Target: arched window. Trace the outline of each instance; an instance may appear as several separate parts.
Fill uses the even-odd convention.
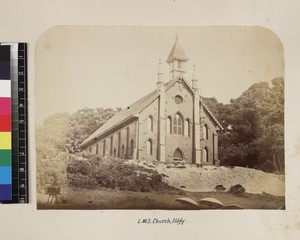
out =
[[[150,138],[147,142],[147,154],[152,155],[153,153],[153,144],[151,139]]]
[[[208,151],[206,147],[203,149],[203,162],[208,162]]]
[[[177,113],[174,117],[173,122],[173,134],[183,135],[183,121],[180,115],[178,114]]]
[[[96,155],[100,154],[99,153],[99,146],[97,142],[96,147]]]
[[[135,148],[134,144],[134,141],[135,140],[131,139],[129,147],[129,154],[131,158],[133,156],[134,146]]]
[[[203,137],[204,139],[208,139],[208,128],[206,124],[204,124],[203,127]]]
[[[112,157],[113,153],[113,134],[110,139],[110,154]]]
[[[117,155],[117,150],[115,148],[113,151],[113,156],[116,157]]]
[[[121,132],[119,132],[118,135],[118,157],[121,158]]]
[[[106,154],[106,141],[104,139],[103,144],[103,156],[107,155]]]
[[[153,131],[153,118],[154,117],[150,116],[148,118],[148,129],[149,131]]]
[[[190,123],[189,119],[186,119],[184,125],[184,135],[186,136],[190,136]]]
[[[167,133],[171,134],[172,130],[172,122],[171,117],[168,117],[167,120]]]
[[[126,145],[122,144],[121,151],[121,158],[124,159],[125,157],[125,146]]]

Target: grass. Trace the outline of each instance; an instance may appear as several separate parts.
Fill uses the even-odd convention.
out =
[[[239,205],[246,209],[278,209],[283,206],[285,201],[284,197],[280,197],[269,195],[252,194],[246,193],[244,197],[238,197],[226,192],[187,192],[177,189],[170,189],[166,191],[144,192],[139,192],[104,189],[98,190],[88,189],[70,188],[62,191],[62,195],[58,197],[58,203],[51,205],[46,203],[48,197],[46,194],[38,192],[37,194],[38,200],[38,209],[155,209],[178,210],[191,210],[191,207],[183,205],[174,200],[180,197],[189,197],[195,200],[211,197],[219,200],[225,205]]]

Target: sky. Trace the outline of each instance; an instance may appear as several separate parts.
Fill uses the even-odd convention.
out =
[[[259,27],[125,27],[81,26],[59,26],[46,31],[39,39],[36,49],[36,121],[39,125],[49,115],[60,112],[72,112],[85,107],[95,108],[100,107],[125,108],[156,88],[158,64],[160,58],[163,62],[164,78],[167,82],[169,78],[167,58],[174,44],[177,31],[180,44],[189,59],[186,65],[186,80],[191,81],[193,64],[197,67],[200,91],[204,97],[214,97],[220,102],[228,104],[231,98],[237,98],[254,83],[265,81],[269,83],[276,77],[284,77],[284,53],[280,39],[270,30]]]

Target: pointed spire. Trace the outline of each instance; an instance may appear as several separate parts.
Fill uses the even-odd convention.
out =
[[[185,64],[188,60],[188,59],[184,51],[180,45],[178,40],[177,31],[176,32],[176,37],[174,45],[168,57],[166,62],[169,64],[169,70],[170,76],[169,74],[169,79],[172,80],[176,79],[178,77],[184,77],[185,73]]]
[[[192,87],[194,90],[198,89],[198,72],[196,66],[197,65],[193,65],[193,69],[192,82]]]
[[[180,45],[179,43],[177,34],[176,33],[176,37],[174,45],[168,57],[166,62],[169,63],[173,61],[174,59],[184,61],[188,61],[188,59],[184,51]]]

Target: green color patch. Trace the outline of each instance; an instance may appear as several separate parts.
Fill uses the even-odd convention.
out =
[[[12,158],[11,154],[11,150],[0,150],[0,166],[11,166],[11,158]]]

